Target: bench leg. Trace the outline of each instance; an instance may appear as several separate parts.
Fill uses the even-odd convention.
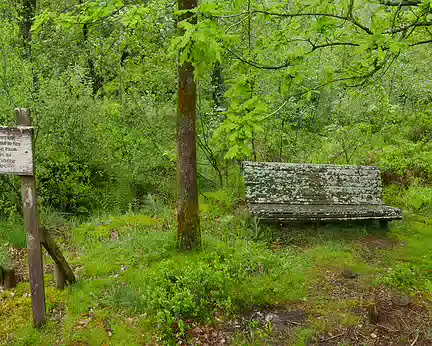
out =
[[[66,282],[65,275],[62,269],[56,263],[54,266],[54,275],[56,283],[56,288],[60,290],[63,290],[65,287],[65,280]]]
[[[384,230],[388,230],[388,221],[386,220],[381,220],[379,221],[380,227],[380,228]]]
[[[363,223],[363,225],[367,228],[371,228],[375,225],[374,220],[365,220]]]

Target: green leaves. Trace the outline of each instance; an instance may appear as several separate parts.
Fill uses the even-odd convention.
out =
[[[432,10],[432,0],[423,0],[423,3],[422,1],[421,7],[425,10],[430,10],[428,11]]]
[[[242,100],[244,95],[244,86],[241,82],[238,91],[237,97],[233,100],[229,109],[226,113],[226,118],[223,124],[215,131],[214,136],[215,141],[226,147],[228,152],[225,155],[225,159],[242,159],[250,157],[252,153],[251,142],[255,134],[265,131],[261,125],[267,110],[267,106],[256,96],[250,98],[245,101]],[[230,90],[231,95],[236,95],[234,90]]]
[[[138,26],[141,21],[147,16],[150,14],[150,9],[151,8],[138,5],[135,6],[130,8],[129,8],[121,18],[121,20],[122,24],[128,27],[134,28]]]
[[[391,41],[389,44],[389,48],[390,52],[394,54],[398,54],[403,51],[406,51],[408,47],[409,46],[405,43],[400,41]]]
[[[42,30],[43,26],[44,25],[49,22],[54,18],[54,14],[51,12],[49,8],[46,8],[44,11],[37,16],[35,18],[34,22],[32,26],[32,32],[37,33],[38,33]]]
[[[335,19],[334,18],[324,17],[319,17],[315,23],[315,29],[318,33],[323,34],[325,38],[326,37],[333,34],[335,30],[337,27],[337,23]]]
[[[221,62],[221,59],[223,51],[223,42],[229,40],[230,36],[224,33],[214,20],[210,19],[203,19],[197,24],[193,24],[185,20],[180,22],[178,26],[183,33],[181,36],[177,36],[172,40],[170,50],[171,54],[179,54],[179,60],[180,64],[190,61],[195,68],[197,77],[201,76],[207,67],[213,66],[217,62]]]
[[[31,30],[36,33],[40,32],[45,24],[51,22],[55,23],[58,27],[69,28],[75,25],[93,23],[97,22],[117,14],[120,9],[124,7],[124,3],[120,0],[112,0],[104,1],[94,0],[85,2],[76,7],[78,11],[75,13],[71,12],[61,13],[57,13],[47,8],[43,12],[36,16]]]

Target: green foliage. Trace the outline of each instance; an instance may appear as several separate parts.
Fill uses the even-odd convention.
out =
[[[15,177],[13,177],[2,175],[0,178],[0,216],[3,218],[7,218],[16,216],[19,213],[21,201],[19,180]]]
[[[73,235],[76,243],[90,244],[109,241],[113,237],[121,237],[122,235],[118,233],[122,228],[126,231],[133,229],[144,230],[148,227],[156,224],[158,220],[142,215],[137,215],[131,214],[116,218],[102,221],[100,224],[91,223],[86,225],[83,225],[74,230]],[[114,231],[115,236],[112,235]]]
[[[432,147],[430,142],[422,142],[414,143],[404,140],[402,140],[396,145],[385,146],[382,151],[377,153],[377,162],[384,172],[392,172],[400,176],[404,176],[405,174],[428,179],[432,172]]]
[[[18,249],[26,248],[27,244],[26,234],[23,223],[20,219],[16,218],[10,218],[5,221],[0,221],[0,244],[6,244],[10,245],[15,248]]]
[[[424,267],[416,265],[410,264],[409,265],[403,264],[398,264],[393,269],[392,267],[390,271],[385,277],[380,280],[382,283],[391,287],[396,288],[403,291],[414,292],[424,291],[428,292],[432,292],[432,276],[430,271],[431,267]]]
[[[300,328],[296,331],[297,337],[297,339],[296,346],[305,346],[309,344],[312,339],[314,334],[314,330],[309,328]]]
[[[204,213],[210,213],[216,216],[220,216],[225,214],[229,214],[234,212],[233,204],[234,204],[232,193],[227,189],[223,189],[215,191],[209,192],[204,193],[200,198],[200,210]]]
[[[388,233],[358,226],[352,227],[337,225],[318,227],[290,228],[289,232],[274,229],[261,237],[246,233],[234,233],[234,229],[244,229],[243,219],[232,215],[229,222],[221,222],[230,213],[221,208],[210,218],[205,218],[202,226],[205,231],[203,252],[180,254],[168,220],[154,219],[144,215],[134,214],[100,219],[73,229],[71,246],[74,252],[68,256],[79,278],[78,283],[62,292],[54,289],[51,275],[46,276],[48,320],[46,327],[38,331],[31,328],[31,320],[22,317],[31,314],[31,298],[24,294],[28,291],[28,283],[19,285],[13,292],[0,292],[0,342],[6,339],[15,344],[36,343],[49,345],[59,340],[80,343],[118,343],[139,344],[192,342],[191,333],[198,326],[224,330],[224,326],[241,323],[241,328],[237,328],[233,344],[257,343],[262,344],[279,335],[272,324],[245,318],[252,311],[265,311],[275,309],[279,311],[304,311],[308,316],[301,326],[289,331],[281,340],[288,344],[304,345],[319,339],[320,335],[360,324],[360,316],[352,314],[353,308],[364,307],[365,299],[373,283],[379,282],[391,288],[408,292],[425,294],[431,290],[430,219],[406,217],[405,222],[393,222]],[[230,193],[219,191],[209,194],[208,200],[228,206],[232,205]],[[369,246],[368,239],[385,244],[396,239],[405,245],[378,249]],[[347,268],[360,275],[345,282],[340,273]],[[355,289],[351,288],[340,296],[333,288],[355,283]],[[56,319],[60,311],[62,319]]]
[[[9,257],[7,253],[7,248],[3,246],[1,246],[0,249],[0,268],[9,268],[11,264],[10,261]]]
[[[61,295],[47,284],[48,308],[52,317],[61,306],[62,322],[50,320],[43,331],[33,331],[27,317],[32,309],[25,284],[14,290],[16,300],[1,295],[0,339],[25,344],[85,343],[96,344],[145,344],[187,342],[188,331],[196,325],[228,320],[250,308],[315,303],[317,287],[326,287],[328,271],[350,267],[372,282],[384,269],[364,261],[362,255],[375,252],[360,243],[370,232],[364,227],[348,228],[332,227],[280,230],[263,226],[248,217],[241,186],[238,160],[250,159],[274,161],[378,165],[387,181],[398,185],[385,188],[385,202],[425,216],[431,213],[431,101],[432,97],[430,41],[430,0],[410,8],[344,0],[337,3],[329,1],[292,2],[201,1],[199,8],[190,12],[197,23],[183,19],[172,1],[84,1],[77,3],[47,0],[39,3],[32,28],[31,56],[22,48],[20,7],[8,0],[0,0],[0,125],[14,125],[13,107],[31,107],[36,129],[37,177],[43,224],[72,240],[70,258],[81,281]],[[176,78],[178,63],[190,62],[195,67],[198,90],[198,169],[202,222],[206,245],[201,253],[179,255],[174,235]],[[390,235],[407,245],[394,250],[379,249],[380,259],[395,267],[381,279],[386,285],[406,290],[430,291],[430,221],[393,223]],[[15,220],[20,213],[19,179],[0,176],[0,218],[0,244],[25,247],[25,236],[21,222]],[[317,331],[328,331],[328,322],[318,320],[296,331],[298,344],[311,343]],[[69,230],[73,217],[129,212],[126,216],[106,218]],[[262,341],[272,332],[250,321],[247,340]],[[335,313],[340,320],[350,325],[355,320],[348,312],[344,318]],[[323,313],[322,302],[310,310]],[[111,323],[112,336],[106,332]],[[148,216],[135,214],[138,209]]]
[[[214,133],[213,137],[216,143],[223,148],[228,148],[224,158],[241,160],[250,157],[252,153],[251,142],[256,134],[265,130],[260,126],[264,120],[267,109],[266,105],[256,96],[252,96],[252,87],[253,81],[243,78],[238,81],[227,91],[226,95],[231,101],[230,106],[225,115],[225,120]]]
[[[404,209],[414,213],[423,213],[427,215],[432,211],[432,188],[423,186],[414,182],[406,189],[401,187],[397,185],[390,185],[384,189],[384,199],[387,203],[391,203],[392,205],[396,205]]]
[[[183,35],[175,37],[172,41],[170,49],[172,54],[175,55],[179,54],[179,61],[181,65],[186,62],[190,62],[195,68],[197,78],[201,77],[204,72],[218,62],[221,62],[221,57],[223,50],[220,41],[228,38],[229,36],[224,34],[222,29],[213,21],[208,19],[203,19],[197,24],[192,24],[184,20],[179,23],[178,26],[183,33]]]
[[[430,215],[432,212],[432,188],[428,187],[419,186],[411,185],[406,193],[406,204],[407,208],[415,212],[422,212]]]
[[[215,313],[226,318],[256,305],[265,306],[289,300],[298,300],[303,296],[307,274],[299,272],[308,266],[300,261],[289,251],[277,254],[268,249],[266,245],[242,240],[224,242],[213,236],[206,236],[204,240],[206,245],[203,252],[184,255],[177,252],[176,240],[170,232],[160,232],[158,221],[142,215],[127,215],[123,217],[114,217],[103,221],[81,226],[73,230],[73,241],[81,255],[76,264],[80,263],[83,267],[80,271],[81,283],[73,287],[68,298],[68,320],[86,313],[89,306],[98,307],[105,307],[122,315],[131,316],[141,315],[146,317],[163,340],[169,342],[185,338],[193,320],[212,324]]]
[[[31,107],[35,118],[38,180],[42,208],[54,208],[66,215],[90,215],[97,210],[126,212],[148,206],[151,213],[169,213],[154,205],[156,200],[168,205],[175,197],[175,103],[177,64],[188,61],[194,65],[198,82],[199,164],[200,189],[232,184],[236,179],[237,161],[247,159],[275,161],[376,165],[393,177],[390,181],[409,185],[416,177],[428,184],[431,174],[430,57],[426,43],[429,38],[423,23],[417,27],[416,16],[430,16],[428,1],[410,11],[399,11],[397,7],[345,1],[338,4],[314,1],[307,4],[295,1],[287,8],[282,3],[236,2],[202,1],[189,20],[182,20],[187,12],[178,12],[172,2],[151,0],[140,4],[128,1],[83,1],[76,6],[70,2],[46,1],[38,5],[32,29],[31,60],[23,53],[20,32],[20,9],[6,0],[0,2],[1,29],[0,42],[0,119],[3,125],[13,125],[13,107]],[[0,177],[0,213],[3,218],[20,214],[19,185],[16,179]],[[403,35],[405,25],[413,25],[411,35]]]
[[[140,275],[126,273],[122,275],[128,284],[116,284],[108,293],[109,301],[134,313],[146,313],[154,317],[157,324],[165,337],[178,333],[183,336],[189,319],[211,322],[214,312],[230,314],[245,308],[255,303],[262,305],[274,303],[279,299],[293,298],[302,293],[302,277],[294,274],[295,265],[289,255],[281,257],[273,255],[260,246],[253,246],[243,247],[246,245],[238,242],[229,246],[217,243],[211,247],[208,243],[208,251],[198,255],[192,255],[185,258],[176,255],[153,265]],[[278,284],[270,284],[272,280],[277,277],[282,281]],[[285,286],[291,286],[290,292],[283,291]]]
[[[62,155],[53,155],[45,160],[44,164],[38,171],[39,191],[42,197],[41,202],[42,204],[66,213],[78,215],[89,214],[98,202],[97,196],[95,193],[95,187],[97,183],[106,179],[105,173],[96,167],[91,167],[86,163],[72,162],[69,158]]]

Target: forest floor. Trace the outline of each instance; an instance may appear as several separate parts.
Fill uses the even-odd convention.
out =
[[[432,216],[404,214],[404,221],[391,222],[389,232],[375,227],[339,225],[292,227],[284,229],[267,228],[233,215],[216,216],[204,211],[202,219],[203,251],[183,255],[176,250],[175,229],[175,215],[153,218],[143,215],[130,215],[106,218],[76,227],[58,237],[79,281],[62,292],[54,288],[52,262],[45,256],[46,282],[47,325],[39,331],[32,328],[29,287],[23,266],[19,285],[13,290],[0,292],[0,344],[35,345],[140,345],[144,344],[257,345],[432,345]]]

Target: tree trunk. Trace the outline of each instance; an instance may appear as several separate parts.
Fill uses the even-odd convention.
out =
[[[194,80],[194,69],[191,63],[186,62],[179,67],[178,105],[177,144],[178,157],[177,162],[178,188],[179,195],[178,208],[178,236],[179,246],[181,250],[186,251],[195,249],[201,247],[201,238],[199,224],[197,181],[196,154],[196,84]],[[197,7],[197,0],[179,0],[179,10],[189,10]],[[187,13],[180,19],[186,19],[191,17],[193,13]],[[196,18],[192,18],[191,22],[196,24]]]
[[[21,33],[25,47],[28,48],[28,46],[31,41],[31,28],[35,14],[36,10],[36,0],[22,0],[22,9],[21,18],[22,16],[21,25]]]

